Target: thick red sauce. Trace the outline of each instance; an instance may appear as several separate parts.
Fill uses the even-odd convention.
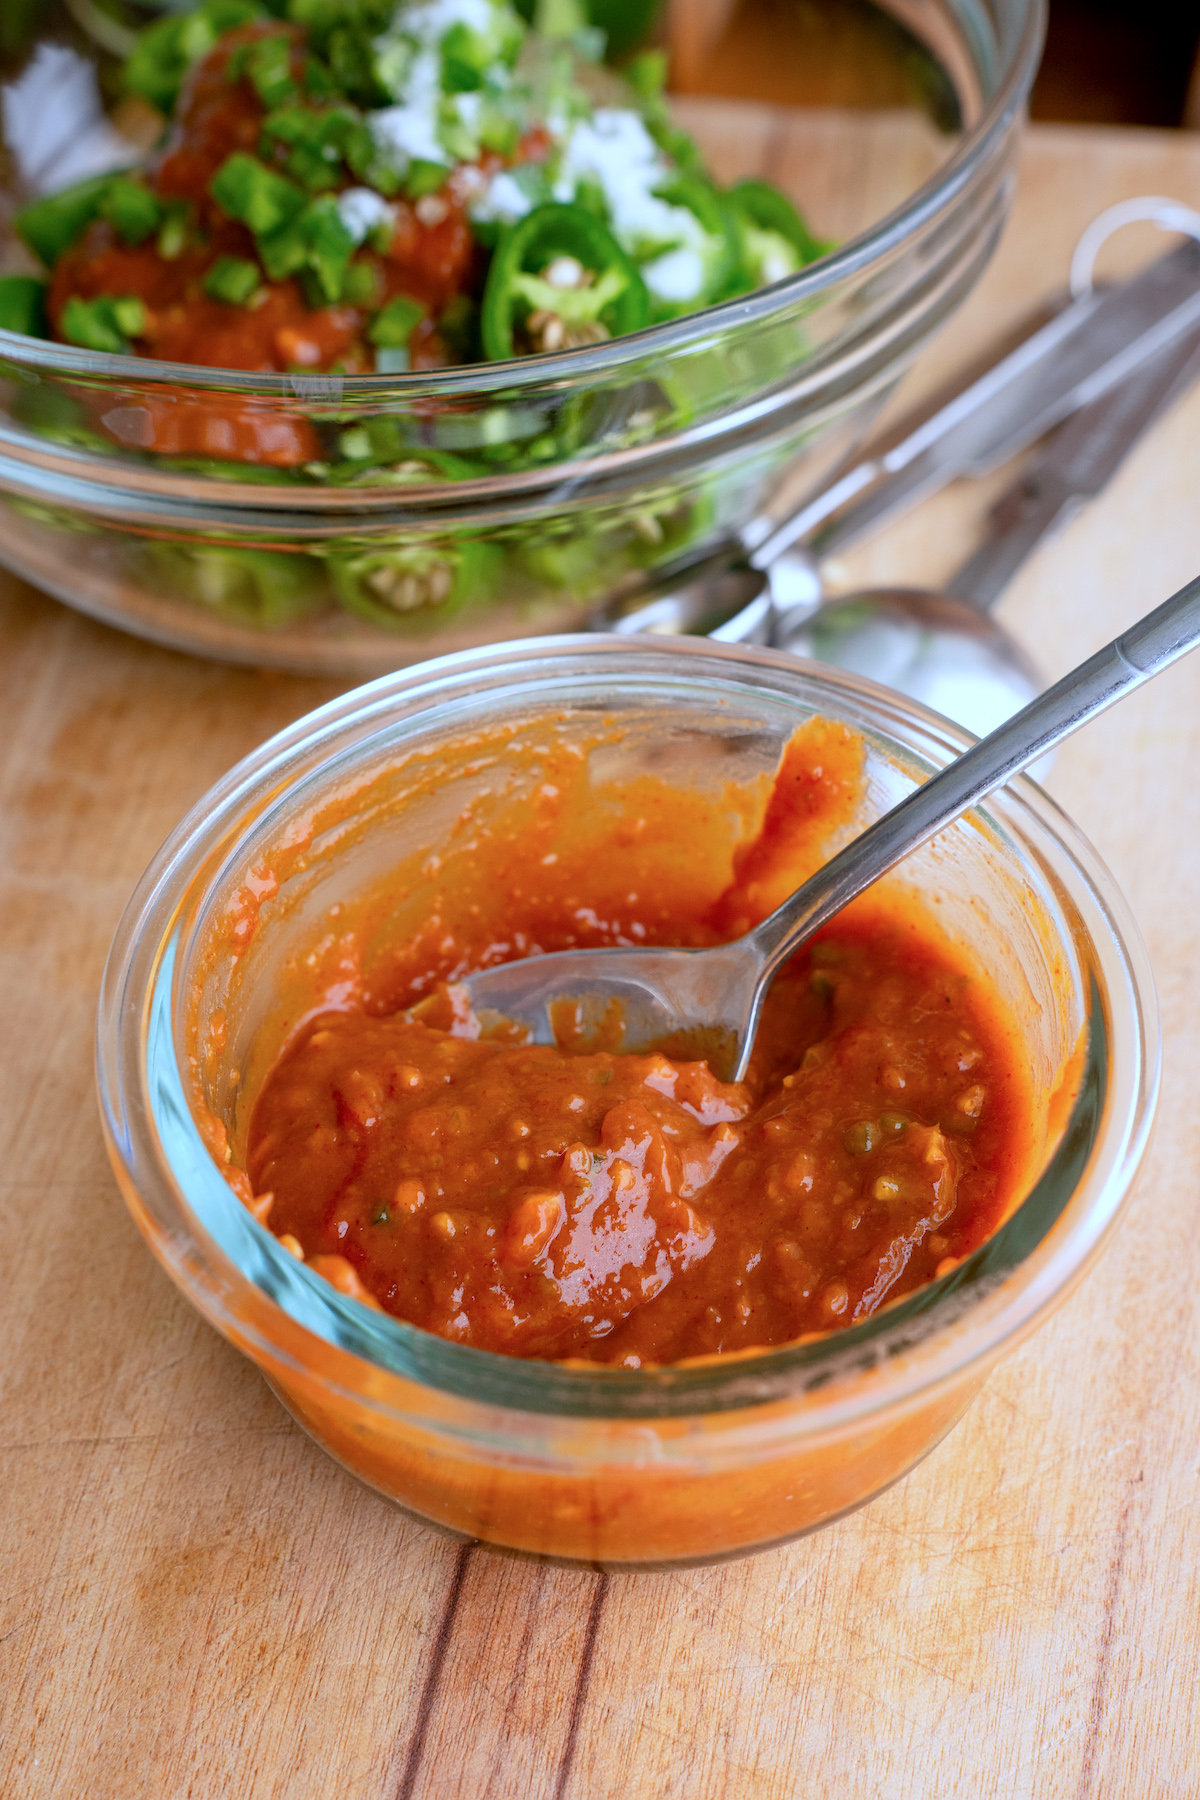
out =
[[[645,783],[594,803],[590,840],[570,854],[561,807],[577,786],[578,756],[541,749],[545,819],[479,837],[429,927],[340,989],[337,1008],[308,1017],[262,1083],[250,1119],[246,1187],[260,1218],[340,1287],[436,1334],[503,1353],[637,1365],[782,1343],[861,1320],[967,1254],[994,1229],[1026,1171],[1032,1134],[1029,1073],[1015,1029],[995,994],[946,944],[920,906],[892,895],[859,902],[796,958],[771,991],[747,1082],[723,1086],[697,1061],[528,1047],[474,1037],[441,983],[480,963],[581,942],[710,942],[737,934],[770,910],[818,858],[813,850],[852,814],[861,787],[861,743],[842,727],[816,720],[795,734],[753,835],[734,854],[725,891],[707,889],[701,813],[664,797],[656,812]]]

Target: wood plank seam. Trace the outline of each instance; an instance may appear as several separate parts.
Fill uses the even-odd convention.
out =
[[[1130,1521],[1134,1492],[1132,1484],[1128,1489],[1120,1512],[1104,1600],[1098,1660],[1090,1699],[1086,1748],[1079,1781],[1078,1800],[1094,1800],[1093,1792],[1096,1762],[1104,1723],[1104,1708],[1115,1635],[1115,1616],[1128,1545]]]
[[[474,1544],[469,1542],[461,1545],[457,1555],[454,1570],[432,1650],[430,1664],[422,1692],[406,1762],[396,1800],[411,1800],[421,1767],[427,1733],[443,1670],[464,1585],[468,1564]]]
[[[608,1573],[600,1573],[597,1577],[584,1636],[566,1736],[553,1792],[553,1800],[565,1800],[571,1776],[582,1717],[586,1704],[588,1687],[601,1616],[610,1581]]]

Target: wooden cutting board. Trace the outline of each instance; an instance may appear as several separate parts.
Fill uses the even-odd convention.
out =
[[[3,1226],[0,1326],[0,1794],[22,1800],[417,1800],[627,1800],[628,1796],[779,1800],[1188,1800],[1200,1791],[1200,1712],[1195,1704],[1200,1545],[1200,1232],[1198,1228],[1200,1035],[1200,658],[1180,666],[1063,749],[1049,785],[1105,855],[1140,919],[1161,986],[1166,1074],[1157,1136],[1127,1221],[1098,1269],[1044,1331],[999,1369],[963,1424],[913,1475],[866,1510],[795,1546],[714,1569],[607,1577],[528,1565],[447,1541],[407,1521],[328,1462],[283,1414],[254,1371],[190,1311],[143,1249],[107,1170],[92,1100],[91,1027],[103,953],[136,875],[183,810],[241,754],[332,692],[329,685],[205,665],[119,637],[7,578],[0,579],[0,1186]],[[1050,675],[1059,673],[1200,569],[1200,390],[1155,429],[1104,496],[1029,564],[1001,609]],[[1076,234],[1105,203],[1150,191],[1200,204],[1200,141],[1152,132],[1044,128],[1029,133],[1015,215],[990,273],[905,391],[910,401],[1005,331],[1063,279]],[[958,488],[856,553],[837,576],[937,581],[968,548],[987,493]],[[1131,232],[1120,256],[1145,256],[1149,244]]]

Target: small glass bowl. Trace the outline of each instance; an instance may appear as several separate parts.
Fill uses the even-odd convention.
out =
[[[911,105],[888,112],[792,109],[787,170],[770,169],[837,249],[800,273],[750,295],[599,346],[512,361],[406,375],[246,374],[95,353],[0,330],[0,561],[83,612],[176,648],[258,665],[362,677],[473,644],[579,627],[594,600],[737,538],[752,545],[841,464],[913,357],[968,294],[995,247],[1012,201],[1017,134],[1042,43],[1045,0],[884,0],[892,57],[913,74]],[[749,102],[683,98],[677,108],[725,183],[764,170],[782,115]],[[353,437],[388,440],[390,473],[338,486],[337,459]],[[228,444],[254,434],[264,461],[242,480]],[[21,267],[25,251],[0,229],[0,270]],[[0,225],[20,194],[0,190]],[[426,452],[443,471],[419,473]]]
[[[688,786],[719,765],[721,782],[770,771],[792,730],[814,712],[846,721],[866,740],[868,780],[860,825],[959,753],[966,735],[910,701],[852,677],[747,646],[576,636],[463,653],[379,681],[328,705],[264,745],[209,792],[164,845],[132,897],[111,949],[98,1016],[98,1080],[109,1151],[128,1205],[156,1255],[196,1307],[259,1366],[292,1413],[343,1466],[423,1520],[498,1547],[592,1565],[636,1567],[711,1560],[769,1546],[827,1523],[903,1476],[959,1418],[997,1360],[1045,1318],[1080,1276],[1117,1218],[1147,1140],[1158,1080],[1158,1017],[1148,961],[1124,902],[1088,844],[1039,788],[1021,778],[914,856],[903,868],[1008,999],[1023,1033],[1048,1124],[1031,1185],[990,1240],[957,1269],[856,1327],[784,1348],[644,1370],[572,1367],[499,1356],[443,1340],[348,1299],[291,1256],[236,1198],[202,1143],[187,1095],[199,1093],[238,1144],[245,1125],[241,1078],[285,965],[332,904],[364,890],[417,845],[436,852],[467,805],[486,817],[488,775],[462,741],[484,727],[523,721],[582,739],[627,725],[621,756]],[[266,868],[281,881],[247,947],[229,927]],[[405,791],[401,762],[420,756],[420,787]]]

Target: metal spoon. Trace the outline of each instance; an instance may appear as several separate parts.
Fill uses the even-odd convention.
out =
[[[475,973],[463,983],[476,1015],[496,1014],[529,1027],[533,1042],[554,1042],[551,1007],[571,1002],[582,1027],[598,1024],[615,1003],[624,1024],[622,1048],[633,1051],[669,1039],[686,1041],[689,1055],[705,1058],[719,1079],[740,1080],[745,1074],[765,994],[775,974],[812,933],[908,854],[1079,727],[1200,643],[1200,581],[1199,577],[910,794],[842,850],[753,931],[728,944],[705,949],[613,948],[574,950],[530,958]]]

